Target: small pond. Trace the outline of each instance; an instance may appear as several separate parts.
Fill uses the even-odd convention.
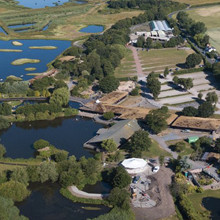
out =
[[[78,4],[83,4],[87,3],[86,1],[82,1],[66,0],[17,0],[18,4],[19,5],[20,5],[30,8],[39,8],[52,7],[62,5],[67,2],[72,2]]]
[[[6,156],[13,158],[27,158],[34,157],[34,152],[33,143],[37,140],[41,138],[47,140],[58,148],[66,150],[71,154],[69,155],[74,155],[78,158],[83,156],[87,157],[91,157],[93,152],[89,152],[89,151],[83,148],[83,144],[92,137],[96,134],[97,130],[103,127],[101,124],[96,123],[92,120],[83,118],[77,116],[72,118],[60,118],[50,121],[46,121],[26,122],[13,124],[10,128],[0,131],[0,143],[4,145],[7,151]]]
[[[13,25],[9,25],[8,28],[13,28],[11,29],[18,28],[29,27],[34,25],[34,23],[30,23],[28,24],[23,24]]]
[[[59,192],[60,188],[58,184],[46,183],[42,184],[38,183],[30,184],[30,188],[32,192],[28,198],[22,202],[16,204],[20,210],[21,214],[27,217],[31,220],[68,220],[72,219],[77,220],[85,220],[89,218],[94,218],[98,216],[106,213],[110,211],[108,207],[101,205],[90,205],[79,203],[74,203],[62,196]],[[96,210],[87,210],[82,207],[92,207]]]
[[[19,77],[23,75],[23,79],[26,80],[33,78],[35,76],[25,75],[34,71],[28,71],[24,69],[27,68],[34,67],[37,69],[33,73],[41,73],[47,70],[47,64],[53,60],[67,48],[71,46],[71,41],[53,40],[17,40],[23,44],[22,46],[14,46],[11,41],[17,41],[15,40],[6,41],[0,40],[0,49],[22,50],[22,52],[0,52],[0,79],[4,79],[10,75],[14,75]],[[21,58],[39,59],[41,61],[38,63],[28,63],[21,65],[12,65],[11,62]],[[57,48],[52,50],[42,49],[30,49],[29,46],[54,46]]]
[[[92,185],[86,185],[83,189],[83,191],[90,193],[99,193],[101,194],[110,193],[110,192],[112,188],[109,184],[103,181],[98,181],[96,184]]]
[[[202,204],[205,208],[211,212],[211,219],[214,220],[219,220],[220,218],[220,200],[219,198],[209,197],[205,197],[207,198],[203,198],[202,203]]]
[[[97,25],[90,25],[84,28],[80,29],[80,32],[87,33],[98,33],[103,32],[104,28],[103,26]]]

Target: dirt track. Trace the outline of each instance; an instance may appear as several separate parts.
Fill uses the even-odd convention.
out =
[[[161,198],[161,202],[158,206],[151,208],[133,208],[134,212],[135,212],[136,220],[153,220],[162,219],[174,214],[175,214],[175,208],[172,196],[171,195],[169,190],[169,186],[171,183],[171,178],[173,174],[171,170],[168,168],[162,167],[158,173],[153,176],[154,177],[155,177],[158,183]]]

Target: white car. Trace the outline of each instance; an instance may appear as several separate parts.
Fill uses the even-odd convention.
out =
[[[153,169],[153,173],[157,173],[159,171],[160,167],[159,166],[155,166]]]

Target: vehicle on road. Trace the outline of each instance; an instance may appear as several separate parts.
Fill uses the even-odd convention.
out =
[[[140,176],[135,176],[133,179],[132,183],[136,184],[139,180],[140,182]]]
[[[159,171],[160,167],[159,166],[155,166],[152,171],[153,173],[157,173]]]

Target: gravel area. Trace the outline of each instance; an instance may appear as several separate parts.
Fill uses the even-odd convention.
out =
[[[137,208],[133,207],[135,214],[137,220],[151,220],[162,219],[170,216],[174,214],[175,214],[175,208],[174,204],[173,199],[170,193],[169,186],[171,183],[171,178],[173,174],[171,170],[169,168],[161,167],[161,169],[154,176],[153,174],[153,179],[150,181],[154,180],[154,182],[155,188],[153,189],[155,196],[160,195],[158,198],[159,200],[156,206],[151,208]],[[157,198],[153,198],[151,199],[155,199]]]

